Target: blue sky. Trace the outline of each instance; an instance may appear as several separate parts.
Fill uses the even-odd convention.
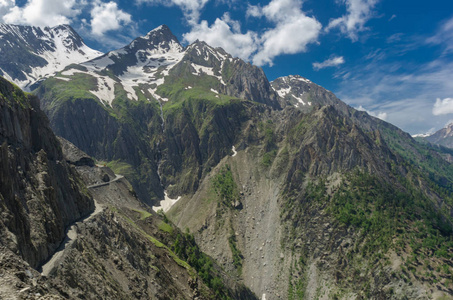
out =
[[[184,46],[197,39],[204,40],[213,46],[220,46],[232,54],[262,67],[270,80],[290,74],[299,74],[332,91],[341,99],[355,108],[361,109],[396,125],[412,134],[431,132],[440,129],[453,119],[453,0],[422,0],[281,0],[249,1],[227,0],[94,0],[0,0],[0,18],[6,23],[46,26],[70,23],[92,48],[104,51],[116,49],[162,24],[167,24]]]

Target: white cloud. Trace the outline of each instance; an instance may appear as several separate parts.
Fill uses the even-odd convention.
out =
[[[115,2],[111,1],[106,3],[99,0],[92,1],[80,0],[28,0],[23,6],[19,7],[14,0],[0,0],[0,18],[4,23],[38,26],[43,27],[48,26],[52,27],[62,24],[80,23],[81,27],[79,31],[87,33],[89,32],[84,28],[88,25],[91,30],[90,34],[94,35],[97,38],[101,37],[107,31],[120,29],[124,25],[131,23],[131,15],[121,10]],[[82,10],[90,9],[91,20],[76,20],[82,14]]]
[[[120,29],[122,25],[126,25],[131,23],[131,15],[119,9],[117,3],[111,1],[107,3],[103,3],[99,1],[96,1],[91,11],[91,31],[93,35],[98,36],[102,36],[107,31]]]
[[[387,38],[386,41],[387,43],[392,44],[390,43],[395,43],[401,41],[401,39],[403,35],[403,33],[396,33],[392,35]]]
[[[126,43],[130,42],[131,38],[139,35],[131,19],[131,15],[121,10],[113,0],[106,2],[102,0],[95,0],[91,1],[83,0],[26,0],[24,4],[19,6],[15,0],[0,0],[0,22],[12,24],[26,25],[44,27],[48,26],[51,27],[63,24],[70,24],[74,26],[81,35],[97,41],[109,47],[118,47],[122,46]],[[116,30],[115,35],[108,35],[107,32]],[[81,15],[89,15],[88,20],[84,18],[81,19]]]
[[[269,4],[263,7],[255,6],[249,6],[248,11],[248,15],[257,17],[260,16],[264,17],[269,21],[275,23],[275,28],[267,30],[261,37],[261,44],[259,50],[253,59],[253,63],[260,66],[267,64],[272,66],[272,62],[275,57],[284,54],[293,54],[305,52],[308,44],[317,42],[322,26],[315,18],[306,16],[302,9],[302,1],[298,0],[272,0]]]
[[[378,118],[382,120],[386,121],[386,120],[388,116],[386,112],[379,112],[371,111],[366,109],[361,105],[357,108],[356,109],[360,111],[364,111],[368,113],[370,115]]]
[[[261,7],[252,5],[249,4],[246,14],[247,17],[261,17],[262,14]]]
[[[452,18],[444,22],[440,28],[434,36],[428,38],[427,41],[430,44],[434,44],[441,45],[445,48],[444,52],[449,53],[453,52],[453,18]]]
[[[426,132],[422,132],[415,134],[412,135],[413,138],[418,137],[427,137],[435,133],[436,131],[434,127],[432,128],[431,128],[427,131]]]
[[[342,56],[335,56],[331,58],[324,61],[320,63],[316,62],[312,64],[314,70],[318,70],[329,67],[335,67],[345,63],[344,57]]]
[[[338,2],[346,4],[347,14],[339,18],[330,20],[326,30],[327,31],[337,27],[353,41],[358,41],[358,33],[368,29],[365,26],[365,24],[373,15],[373,9],[379,0],[339,0]]]
[[[293,54],[306,51],[307,44],[316,43],[322,27],[320,23],[314,18],[306,16],[301,9],[302,3],[300,0],[273,0],[265,7],[248,5],[247,16],[252,17],[264,17],[276,27],[265,30],[262,34],[252,31],[248,31],[242,34],[240,23],[231,19],[228,13],[221,18],[217,18],[211,26],[204,20],[197,24],[192,24],[192,30],[184,35],[184,39],[189,43],[199,39],[208,43],[209,45],[223,48],[228,52],[245,60],[252,60],[254,64],[261,66],[267,64],[271,65],[274,58],[279,55],[286,54]]]
[[[210,45],[216,47],[221,47],[233,56],[237,56],[248,61],[257,48],[257,37],[256,33],[250,31],[244,34],[240,33],[240,25],[238,22],[231,20],[227,12],[221,19],[217,18],[213,24],[209,26],[207,21],[202,21],[199,25],[194,25],[191,31],[183,35],[185,41],[191,43],[198,39],[204,41]]]
[[[272,21],[277,22],[281,22],[286,20],[289,18],[297,17],[304,14],[301,10],[302,1],[298,0],[272,0],[269,4],[263,7],[250,5],[248,8],[248,13],[257,17],[263,16]]]
[[[135,0],[139,3],[160,4],[171,6],[178,6],[184,13],[189,24],[194,25],[198,23],[200,16],[201,11],[206,4],[210,0]]]
[[[317,42],[318,36],[321,29],[321,24],[314,19],[303,15],[283,22],[278,23],[276,27],[264,33],[262,37],[262,46],[258,53],[253,57],[253,63],[259,66],[267,64],[272,65],[272,62],[275,57],[284,54],[293,54],[305,52],[308,44]]]
[[[450,101],[440,100],[450,98],[453,93],[453,83],[451,79],[453,75],[453,63],[447,59],[440,58],[432,62],[415,66],[409,65],[399,68],[400,63],[387,63],[381,60],[364,62],[353,68],[339,72],[347,72],[348,76],[344,77],[338,88],[335,92],[340,99],[355,107],[362,105],[371,111],[386,112],[387,116],[386,120],[411,133],[425,132],[432,128],[440,129],[451,118],[451,114],[438,114],[442,111],[446,112]],[[433,109],[433,99],[440,98],[435,109]],[[342,78],[341,73],[338,78]],[[394,49],[393,45],[390,49]],[[433,110],[436,114],[432,114]]]
[[[376,116],[375,114],[376,117],[382,120],[386,120],[387,118],[387,113],[383,112],[379,112],[379,114],[378,112]]]
[[[449,114],[453,113],[453,98],[446,98],[442,100],[439,98],[437,98],[432,110],[433,115],[442,115]]]
[[[58,0],[30,0],[22,7],[17,6],[14,0],[0,0],[0,13],[2,13],[2,20],[6,23],[39,26],[55,26],[61,24],[70,24],[72,19],[81,13],[80,7],[84,4],[79,1],[73,0],[68,0],[64,1]]]
[[[15,1],[13,0],[0,0],[0,16],[2,17],[8,13],[15,5]]]

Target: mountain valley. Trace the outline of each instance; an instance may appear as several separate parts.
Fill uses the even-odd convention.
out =
[[[36,53],[67,53],[67,59],[43,61],[30,51],[30,62],[13,66],[0,59],[0,70],[5,78],[20,86],[0,80],[0,212],[2,216],[0,223],[0,297],[14,299],[453,299],[453,168],[450,150],[417,140],[393,125],[350,107],[324,88],[299,75],[291,75],[269,82],[263,70],[201,41],[183,47],[167,26],[162,25],[120,49],[104,54],[89,50],[70,26],[42,29],[2,25],[0,32],[10,40],[0,45],[1,53],[10,52],[8,43],[34,48]],[[152,211],[166,198],[175,199],[165,211]],[[66,42],[49,44],[66,36]],[[34,91],[25,94],[20,88]]]

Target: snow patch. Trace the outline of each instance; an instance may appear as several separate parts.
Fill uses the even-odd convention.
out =
[[[151,95],[157,100],[163,101],[166,102],[170,100],[167,98],[162,97],[157,94],[156,91],[157,87],[156,89],[149,88],[151,89],[148,90]]]
[[[71,76],[75,74],[76,73],[83,73],[87,74],[88,73],[77,69],[70,69],[68,70],[67,70],[61,73],[62,75],[67,76]]]
[[[307,83],[311,83],[313,82],[305,78],[298,76],[297,77],[295,76],[290,75],[290,77],[289,75],[290,80],[294,80],[301,81]]]
[[[204,74],[205,74],[209,76],[212,76],[216,78],[224,85],[226,85],[224,81],[223,80],[222,76],[216,75],[215,75],[212,67],[208,67],[199,65],[197,64],[191,63],[191,65],[194,69],[196,71],[191,73],[194,75],[200,76]]]
[[[123,85],[123,87],[125,90],[127,94],[128,99],[138,101],[138,97],[135,90],[132,86],[127,85]]]
[[[289,94],[292,88],[291,87],[287,87],[289,88],[283,89],[284,88],[277,90],[276,91],[280,97],[284,97],[288,94]]]
[[[431,133],[418,133],[420,134],[416,134],[412,135],[413,138],[420,137],[425,138],[423,137],[428,137],[432,135]]]
[[[108,66],[114,64],[114,61],[108,57],[110,57],[110,55],[106,56],[104,56],[85,63],[83,64],[89,69],[100,70],[104,69]]]
[[[175,199],[170,199],[166,191],[164,191],[164,196],[165,194],[164,200],[161,200],[160,202],[160,206],[153,206],[152,209],[156,212],[158,212],[161,208],[164,212],[168,212],[173,205],[181,199],[181,196],[180,196]]]
[[[211,76],[215,76],[213,70],[213,68],[211,67],[202,66],[197,64],[191,63],[191,65],[195,70],[196,71],[191,74],[199,76],[201,75],[204,74]]]
[[[170,70],[181,60],[184,55],[179,44],[172,42],[168,51],[160,47],[153,49],[149,49],[145,51],[140,51],[136,53],[137,61],[138,61],[136,65],[128,67],[125,73],[118,77],[132,98],[138,99],[134,90],[132,88],[141,84],[153,85],[154,86],[150,91],[154,98],[163,100],[164,102],[169,100],[165,98],[162,98],[156,94],[156,88],[165,82],[163,77],[168,75]]]
[[[233,153],[232,157],[234,157],[238,154],[237,153],[235,146],[233,144],[232,149]]]
[[[98,98],[103,104],[107,104],[111,106],[113,101],[115,97],[115,85],[116,81],[109,77],[100,75],[93,71],[83,71],[76,69],[71,69],[60,73],[65,76],[71,76],[76,73],[80,73],[89,75],[95,77],[97,80],[97,90],[90,90],[90,92]]]
[[[123,48],[123,49],[116,50],[109,52],[108,57],[112,57],[114,56],[118,58],[120,58],[121,55],[124,55],[128,53],[128,51]]]
[[[115,81],[109,77],[101,76],[100,76],[93,72],[88,73],[97,78],[98,88],[96,91],[92,90],[89,91],[101,100],[101,102],[106,102],[111,106],[113,101],[115,97],[114,89]]]
[[[302,98],[296,97],[296,96],[292,94],[293,97],[300,103],[305,106],[306,104],[303,100]]]

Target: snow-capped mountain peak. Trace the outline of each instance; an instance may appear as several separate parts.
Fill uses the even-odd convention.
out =
[[[54,75],[59,71],[63,70],[66,66],[75,63],[80,63],[102,55],[102,53],[86,46],[80,36],[68,25],[60,25],[52,28],[48,27],[43,28],[30,26],[25,26],[4,24],[0,24],[0,53],[5,54],[0,56],[0,74],[9,80],[14,82],[25,90],[31,90],[36,83],[46,78]]]
[[[61,74],[64,76],[71,76],[75,73],[85,73],[97,79],[97,89],[90,91],[103,103],[107,105],[111,105],[115,97],[115,84],[120,83],[126,92],[127,96],[130,100],[138,100],[136,89],[140,87],[142,90],[146,90],[153,98],[163,101],[168,100],[156,94],[157,87],[164,83],[164,77],[168,75],[170,70],[183,58],[185,51],[177,39],[166,25],[162,25],[143,36],[137,38],[128,45],[81,64],[87,70],[73,69],[66,70]],[[104,70],[108,70],[115,75],[114,77],[105,75]]]

